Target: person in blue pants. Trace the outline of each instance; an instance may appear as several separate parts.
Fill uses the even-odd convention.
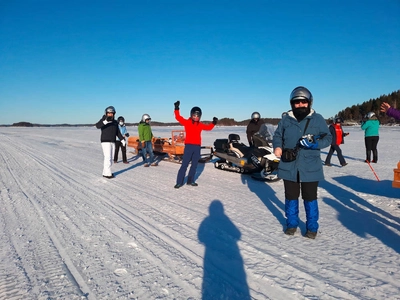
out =
[[[180,115],[180,101],[176,101],[174,104],[174,114],[176,119],[185,129],[186,134],[184,143],[185,145],[182,164],[178,172],[175,188],[177,189],[183,186],[186,173],[189,163],[192,163],[188,174],[187,185],[194,186],[198,185],[195,181],[195,176],[196,170],[201,154],[201,134],[202,130],[212,130],[217,123],[218,118],[214,117],[212,122],[208,124],[203,123],[200,121],[202,114],[202,110],[196,106],[191,109],[189,118],[185,118]]]
[[[274,134],[273,139],[274,154],[280,158],[278,170],[278,177],[282,178],[284,182],[285,196],[285,207],[286,225],[285,234],[290,235],[294,235],[299,224],[299,200],[300,192],[303,199],[306,215],[306,230],[305,237],[315,239],[319,226],[318,222],[319,216],[319,212],[317,198],[317,192],[319,181],[324,179],[320,150],[331,145],[332,137],[324,118],[312,109],[313,98],[311,92],[305,87],[299,86],[292,91],[290,98],[291,110],[283,114]]]

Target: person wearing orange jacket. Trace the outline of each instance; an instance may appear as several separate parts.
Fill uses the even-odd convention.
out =
[[[334,123],[329,126],[330,133],[332,134],[332,141],[330,149],[325,161],[325,165],[327,166],[331,166],[331,158],[334,152],[336,151],[341,166],[346,166],[347,164],[342,154],[342,151],[340,147],[341,144],[344,144],[344,137],[348,135],[350,133],[344,133],[341,123],[343,122],[342,118],[338,117],[334,119]]]
[[[218,118],[214,117],[212,123],[208,124],[205,124],[200,121],[202,113],[201,109],[198,107],[193,107],[190,113],[190,117],[186,119],[180,115],[179,107],[180,101],[174,103],[175,108],[174,111],[175,118],[185,129],[186,134],[185,141],[185,147],[181,166],[178,172],[175,188],[177,189],[183,186],[186,173],[189,163],[192,163],[188,174],[187,185],[195,186],[199,185],[195,181],[195,175],[198,162],[201,156],[201,134],[202,130],[212,130],[217,123]]]

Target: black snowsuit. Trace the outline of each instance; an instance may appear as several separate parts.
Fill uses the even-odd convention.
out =
[[[250,148],[253,144],[253,135],[258,132],[261,126],[264,122],[260,119],[257,120],[259,121],[254,121],[256,120],[252,119],[247,126],[246,132],[247,136],[247,138]]]

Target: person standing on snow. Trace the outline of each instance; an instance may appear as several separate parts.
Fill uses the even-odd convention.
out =
[[[96,123],[96,128],[101,129],[101,144],[103,152],[104,157],[103,172],[103,177],[110,179],[115,177],[111,170],[113,160],[113,156],[115,151],[115,144],[117,136],[120,140],[122,145],[125,146],[126,142],[118,127],[118,122],[114,118],[116,111],[113,106],[110,106],[105,109],[105,113],[101,119]]]
[[[123,145],[122,144],[119,138],[117,136],[115,144],[114,163],[117,163],[118,159],[119,149],[121,148],[122,155],[124,164],[128,164],[126,152],[126,144],[125,146]],[[118,122],[118,126],[121,133],[124,137],[125,138],[129,137],[129,133],[127,131],[125,123],[125,120],[123,116],[119,116],[117,120]]]
[[[394,108],[390,106],[387,102],[383,102],[381,105],[381,107],[380,111],[386,113],[387,116],[392,117],[398,120],[400,120],[400,110]]]
[[[155,166],[159,165],[154,160],[154,155],[152,141],[153,136],[151,127],[150,123],[151,119],[150,115],[146,114],[143,114],[140,122],[138,126],[139,139],[142,145],[142,154],[144,161],[145,162],[144,167]],[[148,159],[147,154],[149,154],[149,158]]]
[[[374,112],[369,112],[366,116],[365,120],[361,123],[361,129],[365,131],[365,142],[366,154],[366,158],[365,162],[369,163],[370,161],[371,163],[371,152],[372,150],[373,158],[372,162],[377,164],[378,156],[377,145],[379,141],[379,132],[380,122],[376,116]]]
[[[188,175],[187,184],[193,186],[199,185],[195,182],[195,175],[198,162],[201,156],[201,134],[202,130],[212,130],[217,123],[218,118],[214,117],[212,123],[206,125],[200,121],[202,113],[201,109],[198,107],[194,107],[191,109],[190,116],[187,120],[180,115],[179,109],[180,101],[174,103],[175,108],[174,111],[175,118],[185,129],[186,134],[185,141],[185,145],[182,163],[180,168],[178,172],[175,188],[177,189],[183,186],[185,176],[189,163],[192,163]]]
[[[342,150],[340,149],[340,145],[345,143],[344,142],[344,137],[348,135],[350,133],[344,133],[341,123],[343,122],[342,118],[338,117],[337,116],[334,121],[329,127],[330,132],[332,136],[332,141],[330,149],[325,161],[325,165],[327,166],[331,166],[331,158],[333,154],[336,150],[337,156],[341,165],[342,166],[346,166],[347,164],[342,154]]]
[[[319,226],[318,222],[319,214],[317,199],[317,190],[319,181],[324,179],[320,150],[331,144],[332,138],[324,118],[312,109],[313,98],[311,93],[307,88],[299,86],[292,91],[290,97],[291,110],[283,114],[281,119],[274,134],[273,140],[274,154],[281,159],[278,168],[278,177],[283,178],[285,193],[285,214],[287,227],[284,234],[290,235],[294,235],[297,229],[299,222],[299,203],[298,199],[301,193],[304,203],[306,215],[306,230],[305,237],[315,239]]]
[[[253,142],[253,135],[258,132],[261,126],[264,122],[260,119],[260,113],[256,112],[253,112],[251,116],[251,119],[248,125],[247,126],[246,131],[248,142],[250,147],[252,147],[254,143]]]

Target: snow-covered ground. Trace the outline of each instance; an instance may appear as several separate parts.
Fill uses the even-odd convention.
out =
[[[379,144],[379,162],[372,165],[380,182],[365,162],[363,133],[359,127],[344,128],[350,133],[342,147],[348,165],[340,168],[336,155],[332,159],[333,167],[324,167],[326,179],[319,187],[320,229],[316,240],[305,239],[304,209],[301,204],[301,231],[292,236],[285,236],[284,197],[282,181],[268,183],[252,180],[250,176],[218,170],[210,162],[198,166],[198,187],[185,186],[177,190],[173,188],[180,165],[162,161],[158,167],[144,168],[140,159],[129,153],[129,165],[118,163],[112,167],[117,178],[109,180],[102,177],[102,153],[99,139],[101,131],[94,128],[10,128],[0,128],[0,299],[286,299],[400,299],[400,189],[392,188],[393,172],[399,160],[400,127],[382,127]],[[212,145],[215,138],[227,138],[228,133],[237,133],[245,140],[245,127],[218,127],[210,132],[203,132],[203,145]],[[172,128],[152,127],[156,136],[168,137]],[[136,127],[129,127],[131,135],[136,134]],[[322,159],[326,156],[328,148],[323,150]]]

